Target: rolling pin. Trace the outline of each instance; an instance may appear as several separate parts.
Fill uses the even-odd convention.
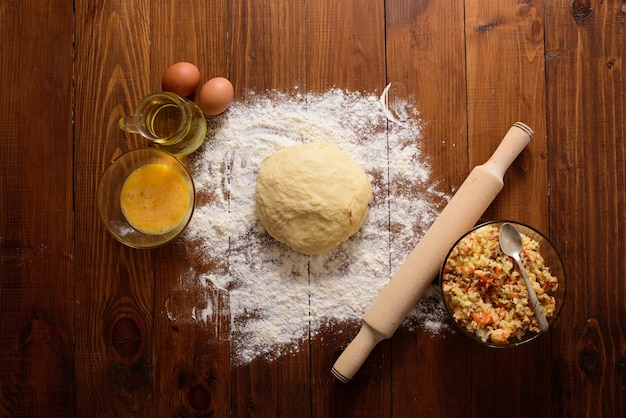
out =
[[[364,315],[360,331],[339,357],[332,368],[332,374],[340,381],[346,383],[355,375],[378,342],[390,338],[416,304],[437,274],[446,255],[453,244],[468,230],[473,227],[503,187],[503,179],[505,172],[530,141],[534,133],[532,129],[517,121],[509,130],[493,154],[487,162],[474,168],[420,241],[401,266],[394,274]]]

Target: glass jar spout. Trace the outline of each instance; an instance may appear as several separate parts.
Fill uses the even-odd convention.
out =
[[[140,131],[138,125],[136,121],[135,116],[124,116],[126,117],[122,117],[119,121],[119,125],[120,129],[126,132],[131,133],[140,133]]]

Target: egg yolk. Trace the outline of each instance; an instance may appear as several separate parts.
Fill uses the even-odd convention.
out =
[[[120,201],[122,212],[129,224],[136,229],[146,234],[153,235],[164,234],[173,230],[183,222],[192,202],[189,195],[189,187],[183,177],[172,168],[163,164],[155,163],[145,165],[133,171],[127,178],[122,187]]]

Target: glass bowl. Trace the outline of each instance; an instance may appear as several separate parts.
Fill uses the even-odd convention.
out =
[[[528,301],[528,295],[523,279],[514,260],[500,250],[498,235],[501,225],[507,222],[512,224],[523,236],[523,246],[521,258],[533,285],[550,325],[555,321],[564,303],[566,286],[564,266],[555,248],[545,236],[530,226],[510,221],[494,221],[476,226],[462,236],[451,248],[443,261],[439,276],[439,284],[444,304],[454,323],[462,332],[481,345],[496,348],[515,347],[533,340],[543,333],[539,328],[531,306]]]
[[[195,199],[195,188],[191,175],[181,161],[167,152],[153,148],[142,148],[127,152],[119,157],[106,169],[99,182],[97,192],[97,204],[100,216],[108,231],[121,243],[133,248],[154,248],[164,245],[172,240],[182,232],[190,221],[193,212]]]

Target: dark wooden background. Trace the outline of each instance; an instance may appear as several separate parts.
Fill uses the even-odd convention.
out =
[[[626,68],[626,3],[618,0],[110,0],[2,0],[0,8],[0,413],[4,417],[249,417],[626,417],[626,219],[625,214]],[[453,333],[433,337],[403,330],[378,346],[352,382],[340,385],[330,376],[330,366],[358,329],[345,323],[341,338],[333,328],[303,346],[299,354],[272,362],[258,360],[245,367],[231,367],[227,317],[216,318],[220,327],[173,323],[158,313],[187,264],[201,268],[192,248],[179,241],[158,250],[142,251],[125,248],[108,235],[98,217],[95,202],[96,182],[115,154],[140,145],[120,132],[116,122],[147,92],[158,89],[164,68],[181,59],[197,63],[204,80],[220,74],[231,78],[239,101],[250,92],[274,89],[322,92],[332,87],[378,93],[389,81],[403,86],[416,103],[425,122],[425,150],[435,163],[433,176],[448,193],[458,187],[473,166],[485,161],[513,121],[523,121],[536,130],[534,140],[506,175],[506,187],[483,218],[511,218],[532,224],[548,234],[561,252],[568,274],[567,301],[559,319],[548,335],[518,350],[486,350]],[[227,304],[222,293],[196,296]],[[195,306],[196,300],[180,299],[180,308]]]

